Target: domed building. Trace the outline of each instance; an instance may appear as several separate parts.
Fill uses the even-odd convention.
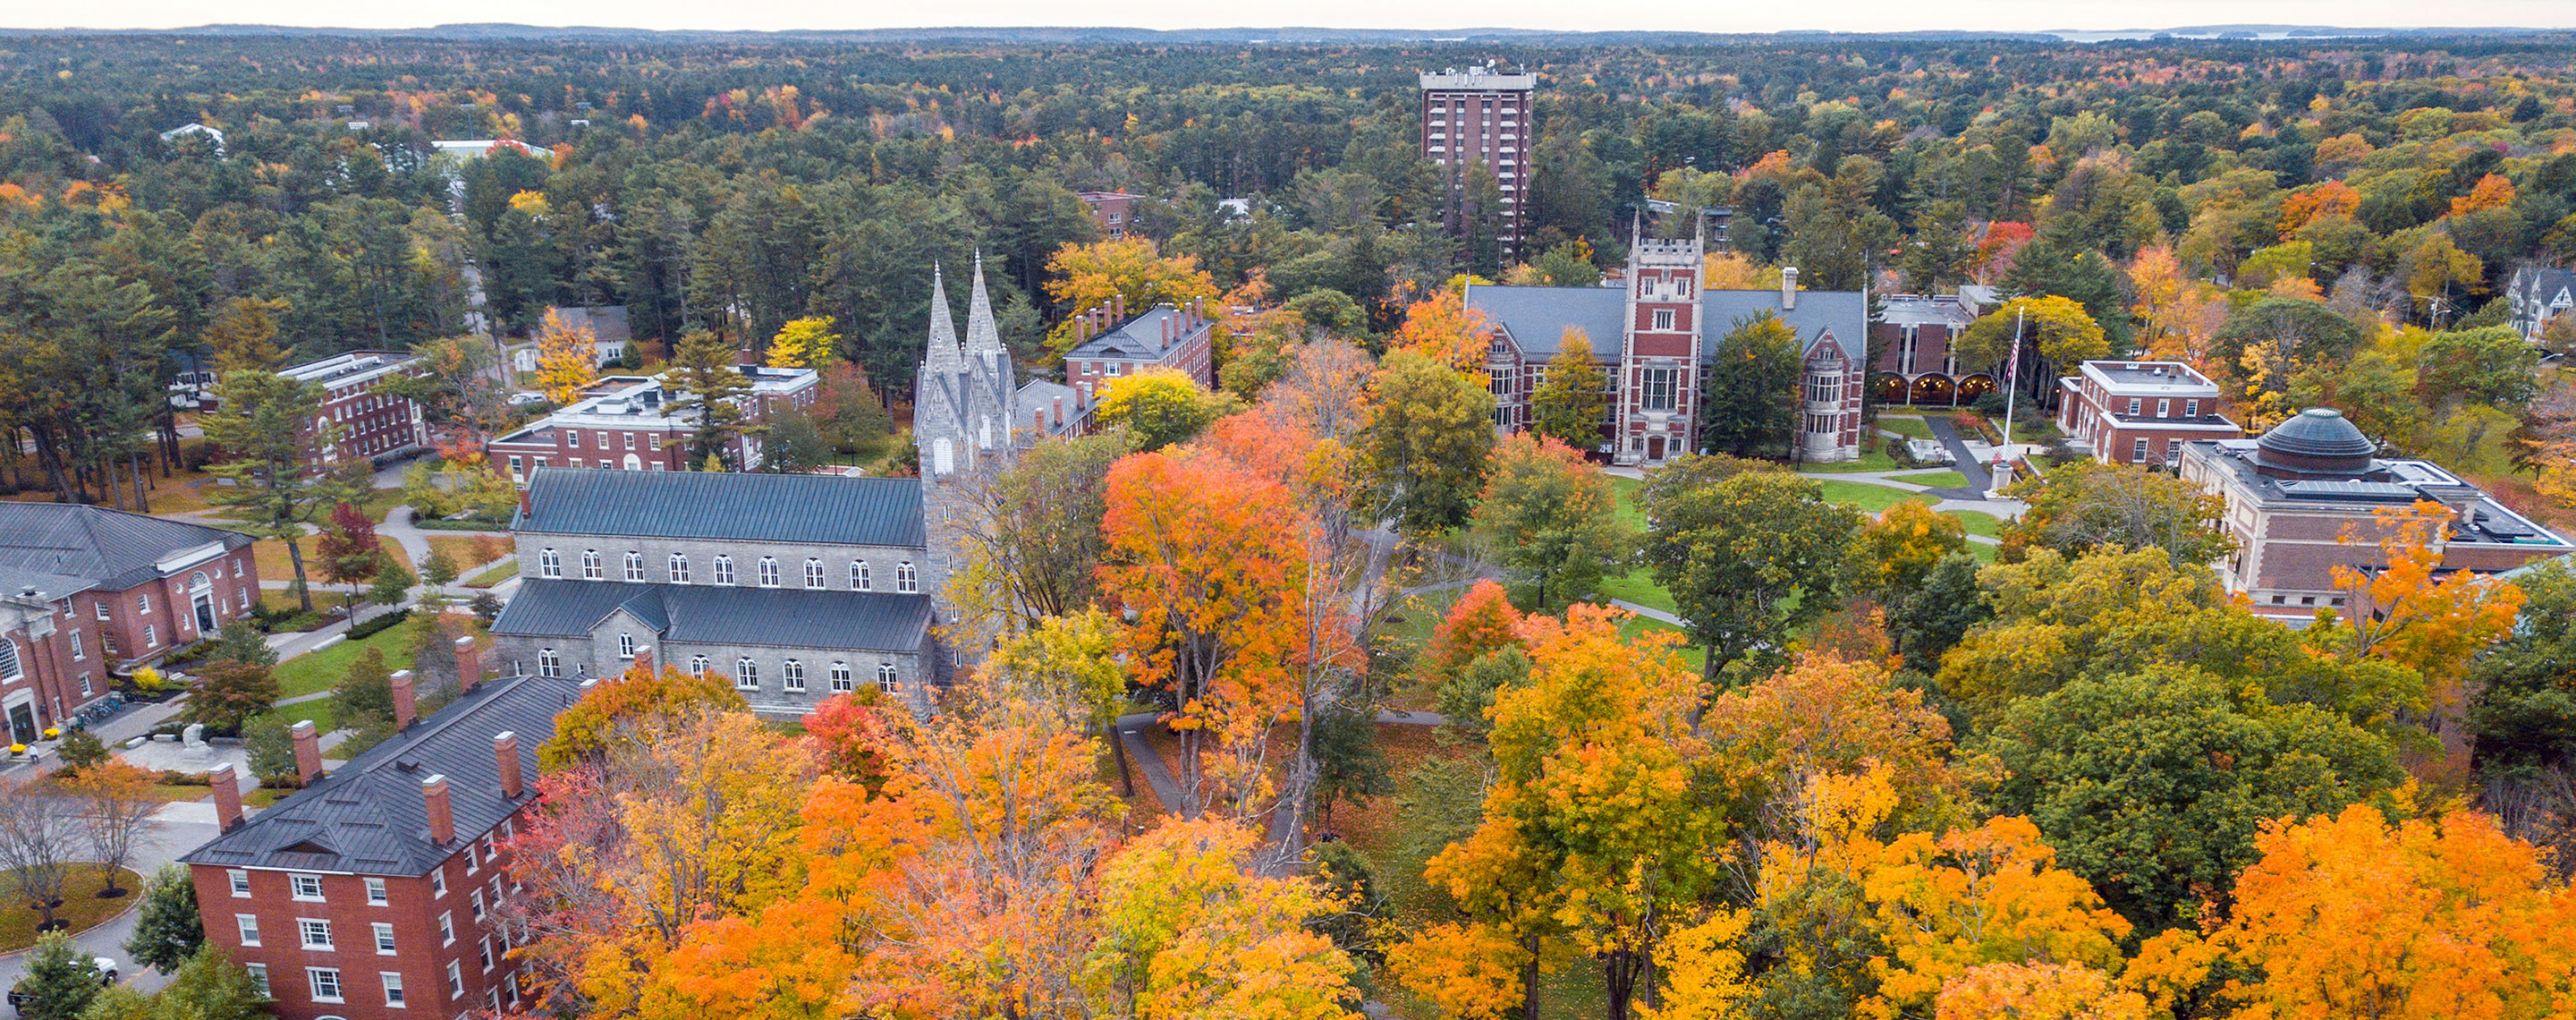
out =
[[[2319,609],[2347,610],[2331,576],[2336,566],[2378,567],[2379,511],[2429,501],[2451,511],[2450,527],[2439,544],[2443,570],[2504,571],[2538,559],[2576,552],[2576,544],[2495,501],[2477,487],[2428,460],[2381,458],[2379,445],[2336,410],[2314,407],[2289,418],[2257,438],[2190,442],[2182,450],[2178,474],[2224,500],[2223,526],[2239,548],[2216,567],[2229,590],[2247,595],[2257,613],[2289,621],[2309,621]]]

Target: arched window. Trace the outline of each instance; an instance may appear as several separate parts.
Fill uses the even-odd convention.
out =
[[[703,655],[697,655],[690,658],[689,672],[693,675],[702,674],[708,671],[709,659]]]
[[[21,677],[23,672],[17,647],[12,640],[0,637],[0,682],[11,682]]]
[[[560,578],[562,574],[560,557],[558,552],[554,548],[548,547],[540,550],[540,576],[544,578]]]
[[[582,563],[584,580],[602,580],[601,558],[599,552],[595,550],[584,550]]]
[[[625,555],[624,561],[625,569],[625,579],[629,582],[644,582],[644,558],[641,552],[630,550]]]
[[[825,586],[825,573],[824,568],[819,558],[809,558],[805,563],[805,587],[811,589],[819,589]]]
[[[750,690],[757,689],[759,684],[757,664],[750,658],[746,656],[738,659],[735,671],[735,681],[738,689]]]
[[[894,664],[889,662],[883,662],[878,666],[877,684],[880,690],[887,692],[897,692],[900,688],[899,672]]]
[[[732,558],[728,555],[719,555],[715,558],[714,567],[714,583],[720,585],[734,585],[735,579]]]
[[[837,661],[831,663],[829,676],[830,690],[835,693],[846,693],[854,690],[851,667],[845,662]]]
[[[618,653],[620,658],[626,660],[634,660],[636,653],[636,643],[632,633],[620,633],[618,637]]]
[[[763,556],[759,563],[759,586],[773,588],[780,586],[779,563],[775,557]]]
[[[954,455],[950,439],[942,437],[933,441],[932,448],[934,473],[941,475],[954,473]]]
[[[790,693],[802,693],[806,692],[804,667],[800,660],[788,659],[782,665],[782,689]]]
[[[850,564],[849,570],[851,587],[854,591],[872,591],[871,568],[866,562],[853,560]]]
[[[918,582],[916,569],[910,561],[899,562],[897,577],[898,592],[905,593],[918,593]]]
[[[689,565],[687,555],[675,552],[669,555],[668,570],[668,581],[677,584],[689,584]]]
[[[552,648],[541,648],[538,659],[539,675],[545,677],[561,677],[560,662],[556,650]]]

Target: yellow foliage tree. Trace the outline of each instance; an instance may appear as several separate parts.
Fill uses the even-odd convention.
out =
[[[1211,275],[1200,269],[1194,255],[1162,256],[1151,239],[1139,236],[1103,240],[1089,245],[1066,244],[1050,257],[1047,268],[1055,276],[1044,285],[1050,297],[1069,314],[1048,335],[1047,346],[1059,356],[1076,345],[1080,313],[1122,297],[1129,315],[1140,314],[1161,302],[1184,306],[1198,300],[1215,301],[1220,292]]]
[[[566,323],[557,310],[548,309],[537,338],[538,352],[537,384],[550,401],[560,405],[571,402],[583,388],[597,380],[598,359],[596,335],[587,324],[576,326]]]
[[[2457,216],[2488,209],[2499,209],[2511,206],[2517,198],[2516,190],[2510,179],[2501,174],[2489,173],[2476,182],[2469,194],[2452,198],[2448,214]]]
[[[1118,1014],[1144,1020],[1214,1020],[1329,1020],[1352,1015],[1343,1004],[1356,997],[1349,983],[1355,964],[1327,938],[1306,928],[1305,920],[1330,908],[1330,902],[1308,878],[1259,876],[1248,867],[1259,840],[1257,832],[1231,820],[1205,818],[1170,822],[1130,843],[1101,869],[1099,910],[1103,937],[1088,962],[1086,978]]]
[[[1426,299],[1410,305],[1404,322],[1390,339],[1389,350],[1412,350],[1462,372],[1484,365],[1488,353],[1492,325],[1482,313],[1467,309],[1457,289],[1443,288]]]
[[[1934,1020],[2147,1020],[2155,1014],[2142,993],[2117,988],[2103,971],[2077,964],[1987,964],[1968,969],[1944,985],[1935,1002]]]
[[[2441,504],[2420,500],[2406,508],[2383,508],[2375,513],[2376,555],[2364,558],[2359,566],[2336,564],[2331,574],[2349,612],[2333,620],[2326,634],[2351,653],[2401,664],[2420,672],[2427,686],[2425,693],[2446,730],[2465,720],[2463,682],[2473,656],[2510,634],[2526,596],[2510,582],[2466,570],[2440,574],[2443,557],[2434,544],[2445,536],[2454,512]],[[2341,539],[2348,546],[2363,541],[2360,528],[2348,524]],[[2452,748],[2455,754],[2465,754],[2465,746]]]
[[[831,330],[836,322],[832,316],[797,318],[785,323],[774,337],[767,352],[766,365],[773,368],[813,368],[833,354],[841,338]]]

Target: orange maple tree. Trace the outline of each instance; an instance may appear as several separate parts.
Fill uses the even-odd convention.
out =
[[[1390,340],[1389,350],[1412,350],[1463,372],[1483,365],[1488,355],[1492,324],[1482,313],[1466,308],[1462,296],[1454,289],[1444,288],[1425,299],[1409,305],[1405,320]]]

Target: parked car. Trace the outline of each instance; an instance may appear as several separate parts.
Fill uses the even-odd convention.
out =
[[[102,987],[115,984],[119,981],[119,971],[114,960],[110,958],[98,957],[91,960],[92,968]],[[14,1016],[25,1017],[29,999],[24,991],[25,979],[22,980],[7,993],[7,1000]]]

